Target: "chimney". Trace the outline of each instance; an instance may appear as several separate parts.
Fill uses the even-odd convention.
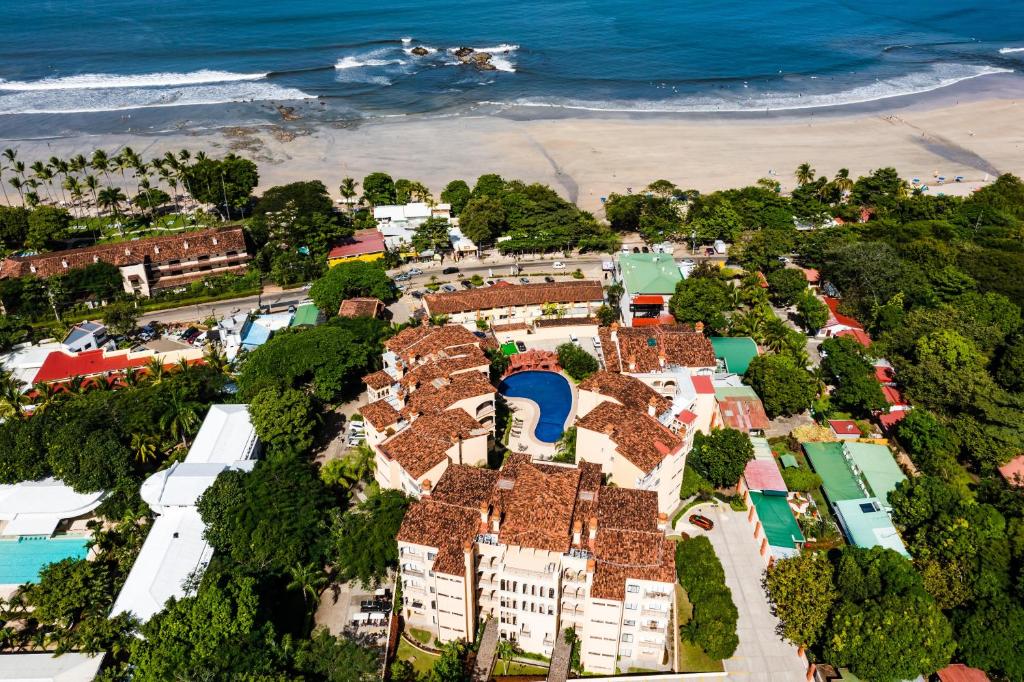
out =
[[[492,518],[491,522],[492,526],[492,530],[495,534],[499,533],[500,529],[501,521],[501,514],[495,514]]]
[[[628,365],[630,371],[636,371],[636,359],[635,355],[630,355],[628,358]]]
[[[597,522],[597,517],[591,517],[589,521],[589,545],[591,550],[593,550],[596,539],[598,520]]]
[[[604,427],[603,432],[604,434],[610,437],[614,434],[615,428],[615,424],[608,424]]]
[[[581,545],[582,520],[576,519],[573,524],[573,537],[572,542],[575,547]]]
[[[489,518],[489,508],[486,502],[480,502],[480,524],[481,532],[484,533],[487,531],[487,527]]]
[[[668,521],[668,517],[667,513],[662,512],[658,514],[658,522],[657,526],[660,531],[664,531],[667,529]]]
[[[612,343],[617,345],[618,341],[617,331],[619,327],[618,322],[613,322],[610,328],[611,329],[610,336]]]
[[[649,401],[648,408],[648,414],[653,417],[657,416],[657,409],[658,399],[652,396]]]
[[[426,497],[430,496],[432,489],[432,484],[430,479],[425,479],[421,486],[421,496]]]
[[[703,332],[704,326],[703,322],[699,321],[697,322],[696,322],[694,326],[696,332],[701,333]]]
[[[658,357],[659,359],[659,364],[662,369],[666,366],[666,356],[665,351],[661,350]]]
[[[588,559],[587,563],[586,568],[587,573],[594,573],[596,566],[596,561],[593,559]]]

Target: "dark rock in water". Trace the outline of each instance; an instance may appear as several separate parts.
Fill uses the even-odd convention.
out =
[[[418,56],[424,56],[429,54],[429,50],[422,46],[416,46],[410,50],[411,54]]]
[[[467,47],[461,47],[456,49],[453,54],[462,61],[466,61],[474,52],[473,48]]]
[[[492,56],[490,53],[482,52],[474,52],[470,57],[471,60],[478,65],[480,65],[489,62]]]
[[[475,65],[478,70],[485,71],[494,71],[498,69],[495,66],[489,62],[483,62],[475,64]]]

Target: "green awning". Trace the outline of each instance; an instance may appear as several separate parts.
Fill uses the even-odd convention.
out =
[[[772,546],[790,549],[795,549],[798,543],[802,543],[805,539],[785,496],[765,495],[758,492],[750,492],[750,497],[769,542]]]

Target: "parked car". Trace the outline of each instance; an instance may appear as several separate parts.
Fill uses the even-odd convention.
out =
[[[688,519],[691,524],[708,531],[712,530],[715,524],[708,518],[699,514],[691,514]]]
[[[570,333],[570,341],[574,344],[579,345],[579,340],[577,336],[573,333]]]
[[[596,350],[601,350],[602,346],[602,344],[600,338],[595,336],[592,340],[593,341],[593,345]]]
[[[442,274],[446,275],[455,274],[459,272],[459,268],[457,267],[447,267],[442,270]]]
[[[714,256],[715,252],[714,248],[710,247],[706,247],[705,250],[705,256]]]
[[[425,293],[419,290],[415,290],[415,291],[410,292],[410,295],[417,299],[421,299],[424,294]]]
[[[545,279],[545,282],[551,283],[555,282],[555,278],[551,276],[545,276],[544,281]]]
[[[523,284],[527,284],[531,282],[530,281],[528,277],[522,277],[518,280]]]
[[[469,280],[463,280],[459,283],[466,289],[472,289],[473,287],[472,282]]]
[[[422,270],[418,268],[412,268],[408,270],[406,274],[410,276],[417,276],[423,274]]]
[[[516,346],[519,352],[525,352],[527,349],[525,343],[521,341],[517,341]]]
[[[411,279],[411,275],[408,273],[401,273],[392,278],[397,282],[402,282],[407,281]]]
[[[449,293],[457,291],[456,287],[450,284],[445,284],[440,287],[440,290]]]
[[[566,267],[564,263],[564,262],[559,261],[555,261],[553,264],[552,268],[558,270],[565,269]]]
[[[480,331],[475,331],[474,330],[473,335],[481,339],[486,339],[488,335],[484,332]]]
[[[179,339],[185,342],[190,343],[192,339],[199,335],[199,330],[195,327],[187,327],[180,335]]]

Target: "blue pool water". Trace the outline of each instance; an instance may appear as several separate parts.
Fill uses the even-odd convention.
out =
[[[540,407],[540,418],[535,430],[535,435],[538,440],[549,443],[554,443],[561,437],[565,423],[572,406],[572,394],[568,381],[558,373],[542,371],[528,371],[514,374],[503,380],[499,386],[499,392],[508,397],[531,399]]]
[[[36,581],[42,568],[48,564],[60,561],[67,558],[84,558],[87,553],[88,538],[82,537],[73,538],[43,538],[35,539],[21,538],[17,540],[0,540],[0,584],[9,585]]]

